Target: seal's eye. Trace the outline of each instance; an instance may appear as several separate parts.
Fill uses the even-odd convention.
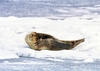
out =
[[[35,36],[33,35],[35,34],[31,34],[31,37]]]
[[[28,35],[31,37],[36,37],[37,36],[36,32],[33,32]]]

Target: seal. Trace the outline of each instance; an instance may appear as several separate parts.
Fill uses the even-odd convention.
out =
[[[79,44],[85,41],[85,38],[76,40],[72,40],[68,41],[67,39],[67,41],[63,40],[60,40],[48,34],[33,32],[29,33],[27,36],[26,34],[25,40],[27,44],[28,44],[31,49],[38,50],[55,50],[53,51],[62,50],[71,50],[72,49]]]

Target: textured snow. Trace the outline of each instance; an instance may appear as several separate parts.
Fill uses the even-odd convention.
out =
[[[59,60],[60,59],[64,59],[68,58],[75,59],[87,59],[82,62],[94,61],[92,60],[96,59],[100,59],[100,25],[100,17],[96,15],[90,16],[92,15],[85,15],[81,17],[73,17],[67,18],[64,20],[53,20],[45,18],[23,18],[11,17],[3,18],[5,17],[0,17],[0,59],[8,59],[13,58],[26,57],[31,58],[29,57],[36,58],[40,58],[45,59],[47,58],[54,59],[54,58]],[[85,38],[85,42],[75,47],[74,49],[70,50],[52,51],[47,50],[37,51],[33,50],[29,48],[25,41],[25,37],[28,33],[32,32],[33,31],[44,33],[50,34],[59,39],[64,40],[74,40],[78,39]],[[92,19],[89,19],[90,18]]]

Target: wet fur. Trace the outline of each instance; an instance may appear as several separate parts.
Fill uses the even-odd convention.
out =
[[[84,38],[82,39],[77,40],[69,41],[60,40],[50,35],[42,33],[32,32],[26,36],[25,39],[26,43],[30,46],[31,49],[38,50],[66,50],[64,49],[69,50],[73,48],[79,44],[83,42],[84,42]]]

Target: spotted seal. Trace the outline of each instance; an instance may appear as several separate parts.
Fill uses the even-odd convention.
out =
[[[68,41],[67,39],[67,41],[63,40],[60,40],[48,34],[33,32],[29,33],[27,36],[26,34],[25,40],[27,44],[28,44],[31,49],[38,50],[56,50],[54,51],[59,50],[71,50],[72,49],[79,44],[83,42],[84,42],[85,39],[83,38],[84,39],[72,40]]]

